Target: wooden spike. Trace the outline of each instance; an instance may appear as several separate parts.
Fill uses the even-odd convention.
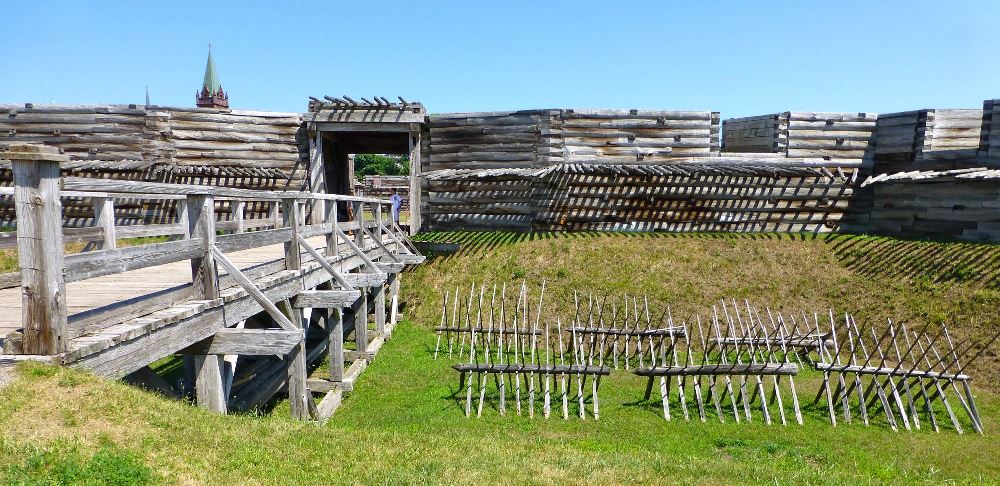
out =
[[[446,327],[447,325],[448,292],[447,291],[443,293],[443,303],[441,321],[441,327]],[[437,359],[442,337],[442,333],[440,330],[437,334],[435,349],[434,354],[434,360],[438,360]],[[449,333],[451,331],[444,331]]]
[[[562,408],[564,420],[569,418],[568,403],[568,388],[566,372],[564,370],[561,375],[560,387],[562,400]],[[563,335],[559,318],[557,316],[557,335],[559,339],[559,350],[560,364],[564,366],[565,364],[565,350],[563,342]]]
[[[716,340],[719,344],[720,354],[720,360],[722,364],[728,364],[727,349],[728,343],[725,342],[721,332],[717,307],[713,304],[713,322],[716,333]],[[732,380],[730,375],[725,375],[726,392],[730,398],[734,418],[737,423],[741,421],[737,408],[736,399],[732,385]]]

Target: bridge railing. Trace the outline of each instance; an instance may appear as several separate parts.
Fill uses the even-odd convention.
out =
[[[67,159],[48,146],[19,145],[0,155],[11,160],[15,187],[0,189],[0,195],[13,195],[16,215],[16,230],[0,234],[0,248],[18,248],[19,271],[0,275],[0,287],[21,287],[22,329],[21,353],[49,355],[66,353],[69,340],[135,316],[188,300],[219,300],[220,284],[245,284],[246,276],[226,259],[226,253],[284,243],[284,269],[299,270],[304,252],[327,265],[326,257],[339,257],[341,251],[349,251],[376,270],[381,266],[402,265],[398,253],[410,253],[408,238],[394,221],[383,218],[383,208],[390,205],[389,200],[295,191],[271,191],[70,177],[60,177],[59,164]],[[191,282],[108,308],[93,309],[71,315],[67,313],[66,284],[185,260],[191,261]],[[117,224],[115,216],[115,202],[123,200],[152,200],[173,202],[173,219],[152,224]],[[89,198],[94,206],[93,227],[63,227],[62,198]],[[375,264],[361,250],[369,240],[382,248],[389,261]],[[246,204],[270,205],[267,217],[245,218]],[[328,255],[324,258],[305,239],[324,236]],[[86,242],[83,252],[66,254],[65,243]],[[166,241],[128,240],[129,246],[118,246],[123,238],[167,237]],[[342,286],[350,285],[333,268],[329,269]],[[229,274],[220,279],[217,267],[223,266]],[[260,302],[267,311],[272,302]]]

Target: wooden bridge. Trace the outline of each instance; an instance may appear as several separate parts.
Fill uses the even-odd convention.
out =
[[[188,377],[186,385],[200,406],[220,412],[261,406],[286,389],[294,418],[327,418],[396,325],[401,273],[406,266],[424,261],[399,225],[382,217],[387,200],[293,191],[267,191],[66,177],[60,177],[60,163],[67,159],[51,147],[24,144],[10,146],[0,157],[11,161],[15,186],[0,193],[14,199],[17,232],[0,233],[0,247],[18,248],[19,272],[0,275],[0,329],[8,332],[1,359],[40,359],[88,369],[101,376],[127,379],[162,389],[172,388],[149,368],[150,363],[172,355],[183,355]],[[117,225],[115,205],[120,201],[132,207],[158,207],[158,219]],[[85,225],[69,224],[62,208],[66,200],[91,202],[93,216]],[[329,355],[329,376],[309,378],[310,371]],[[85,243],[84,252],[66,252],[66,243]],[[313,393],[323,395],[317,405]]]

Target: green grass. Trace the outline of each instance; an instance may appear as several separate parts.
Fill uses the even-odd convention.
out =
[[[432,359],[441,290],[485,280],[546,279],[553,302],[575,288],[643,292],[676,306],[675,316],[690,317],[721,296],[747,297],[776,306],[849,309],[866,319],[891,317],[914,324],[942,319],[972,336],[995,324],[998,298],[989,281],[989,267],[976,262],[957,274],[931,256],[921,270],[919,252],[994,252],[991,247],[862,238],[849,240],[763,235],[758,237],[590,235],[522,238],[493,233],[471,237],[460,254],[437,257],[404,276],[405,320],[356,385],[356,389],[326,427],[289,421],[286,404],[279,404],[272,414],[219,416],[118,383],[96,379],[77,371],[22,364],[17,381],[0,391],[0,471],[8,483],[36,477],[43,482],[123,482],[269,483],[622,483],[886,483],[1000,483],[999,398],[987,389],[997,385],[993,355],[974,374],[977,397],[987,430],[985,436],[928,431],[891,433],[880,417],[868,428],[858,424],[831,426],[821,405],[810,405],[820,378],[807,370],[796,379],[806,424],[785,426],[754,423],[664,421],[658,401],[640,402],[645,383],[621,371],[602,381],[600,420],[499,416],[492,387],[482,419],[465,419],[451,358]],[[860,258],[878,262],[877,268],[851,262]],[[429,235],[441,241],[466,235]]]

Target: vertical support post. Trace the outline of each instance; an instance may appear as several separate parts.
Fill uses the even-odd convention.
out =
[[[114,249],[117,247],[116,242],[116,238],[114,212],[114,200],[107,197],[95,197],[91,199],[94,211],[95,227],[102,228],[102,242],[101,249]]]
[[[308,324],[303,317],[302,309],[296,309],[286,301],[282,305],[283,310],[290,320],[303,331],[303,339],[291,349],[287,357],[289,365],[288,370],[288,394],[292,418],[303,420],[310,418],[310,402],[312,398],[306,384],[307,376],[306,350],[304,337],[306,328]],[[299,270],[301,266],[301,249],[296,240],[301,222],[300,204],[293,198],[282,200],[282,211],[284,218],[284,226],[291,230],[291,240],[284,244],[285,254],[285,268],[289,270]]]
[[[215,226],[214,197],[206,194],[188,195],[185,205],[181,206],[187,216],[188,235],[193,238],[201,238],[203,242],[203,254],[199,257],[191,260],[192,280],[196,299],[210,300],[219,298],[216,268],[211,249],[215,242],[216,231]],[[223,377],[224,358],[219,355],[196,355],[192,357],[196,401],[199,407],[220,413],[227,413],[227,399]]]
[[[230,210],[231,212],[231,218],[235,223],[234,233],[241,233],[245,232],[244,220],[245,206],[246,205],[245,201],[239,200],[235,200],[231,202]]]
[[[60,163],[68,161],[68,157],[58,153],[58,149],[41,145],[13,144],[6,155],[12,162],[15,196],[18,256],[21,280],[23,343],[23,353],[51,355],[67,351],[67,310],[65,298],[64,255],[62,232],[62,206],[59,198],[60,184]]]
[[[414,235],[420,230],[422,222],[421,206],[422,186],[421,176],[422,174],[420,145],[421,147],[421,134],[419,129],[410,133],[409,140],[410,180],[410,189],[409,200],[410,198],[409,231],[410,235]]]
[[[368,319],[367,287],[360,287],[360,296],[355,302],[352,308],[354,311],[354,321],[356,345],[357,351],[362,355],[368,352],[368,340],[367,331]]]
[[[301,268],[301,249],[296,240],[296,236],[299,232],[300,221],[299,204],[295,199],[282,199],[282,211],[284,227],[291,229],[291,241],[284,243],[285,259],[285,266],[287,270],[297,270]]]
[[[364,207],[362,202],[358,201],[353,203],[354,205],[354,216],[359,228],[355,233],[355,243],[358,247],[363,249],[365,248],[364,239],[364,233],[362,229],[364,226]]]
[[[323,194],[327,193],[327,186],[325,178],[325,164],[323,154],[323,145],[321,132],[317,130],[314,136],[310,138],[310,157],[309,180],[309,190],[314,193]],[[310,222],[314,224],[319,224],[324,220],[325,216],[324,206],[325,201],[320,199],[313,199]]]
[[[196,389],[196,399],[199,407],[225,414],[227,410],[227,400],[223,375],[223,367],[225,363],[222,355],[194,355],[193,359],[195,371]]]
[[[279,201],[275,201],[271,203],[270,212],[269,216],[272,221],[272,228],[277,229],[281,227],[281,217],[279,213],[279,209],[281,205]]]
[[[330,343],[329,347],[330,373],[330,380],[334,382],[342,382],[344,373],[344,353],[343,344],[344,316],[342,308],[329,309],[329,315],[327,324],[330,328]]]
[[[354,317],[356,346],[359,353],[363,356],[368,350],[368,338],[367,334],[368,314],[368,287],[360,287],[361,294],[354,307]],[[359,201],[353,203],[355,218],[359,228],[355,233],[355,243],[360,249],[365,249],[364,238],[364,232],[360,229],[364,227],[363,203]]]
[[[188,233],[193,238],[201,238],[203,242],[203,254],[199,257],[191,260],[193,283],[196,299],[210,300],[218,298],[218,292],[215,266],[211,248],[215,243],[216,232],[215,227],[214,196],[206,194],[196,194],[187,196]]]
[[[337,211],[338,213],[337,201],[325,201],[325,212],[324,224],[331,224],[331,231],[326,234],[326,247],[325,256],[328,258],[339,254],[339,241],[337,229],[339,224]]]
[[[397,273],[390,273],[388,276],[388,283],[390,299],[390,316],[387,337],[395,328],[398,318],[398,301],[400,286],[401,275]]]
[[[378,336],[387,337],[386,326],[386,290],[387,282],[379,285],[373,289],[373,301],[375,317],[375,330]],[[376,225],[375,229],[372,233],[375,238],[382,240],[381,220],[382,214],[382,209],[381,204],[374,203],[374,217]]]

